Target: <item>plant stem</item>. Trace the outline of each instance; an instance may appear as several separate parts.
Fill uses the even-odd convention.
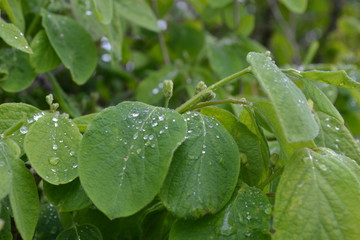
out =
[[[182,113],[186,112],[187,111],[196,104],[200,102],[204,94],[209,92],[210,91],[214,91],[218,89],[220,87],[228,83],[237,78],[250,72],[251,72],[251,67],[248,67],[234,74],[224,78],[205,89],[194,96],[187,101],[176,109],[177,112]]]
[[[190,111],[193,110],[209,106],[217,105],[222,104],[228,103],[239,104],[251,105],[253,103],[242,99],[223,99],[225,100],[210,101],[202,103],[197,104],[193,106],[189,109]]]
[[[258,188],[261,189],[262,189],[270,183],[276,178],[282,174],[284,167],[279,167],[281,168],[276,169],[272,175],[271,175],[260,184],[259,184]]]

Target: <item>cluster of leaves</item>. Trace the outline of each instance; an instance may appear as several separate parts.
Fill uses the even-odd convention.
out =
[[[320,29],[317,36],[302,25],[316,29],[330,19],[321,18],[324,10],[331,11],[331,4],[288,0],[266,4],[262,1],[202,0],[147,2],[143,0],[96,0],[48,1],[44,0],[12,1],[2,0],[0,6],[3,10],[0,26],[0,36],[5,42],[0,49],[0,87],[4,90],[3,101],[23,100],[29,103],[5,103],[0,105],[0,239],[89,239],[297,239],[356,239],[359,235],[360,147],[353,135],[359,136],[360,108],[356,102],[359,98],[359,59],[356,54],[359,48],[347,49],[346,45],[354,46],[359,43],[360,25],[356,17],[356,1],[350,3],[339,18],[337,30]],[[279,24],[265,30],[255,26],[255,19],[265,15],[260,12],[272,12]],[[272,51],[277,65],[259,42],[267,30],[272,32],[267,44]],[[46,96],[46,88],[51,88],[58,105],[50,94],[45,100],[51,108],[43,112],[43,103],[34,99]],[[302,22],[297,14],[318,15],[322,21]],[[314,58],[325,59],[334,64],[310,64]],[[278,65],[301,64],[299,68],[280,69]],[[296,33],[290,24],[294,21],[298,24]],[[96,102],[114,106],[102,108]],[[297,34],[309,37],[297,40]],[[339,44],[341,38],[346,38],[346,44]],[[23,96],[10,94],[23,91]],[[302,48],[308,48],[304,55],[300,52]],[[132,98],[138,101],[121,101]],[[41,85],[41,92],[34,92]],[[323,43],[325,37],[331,39]]]

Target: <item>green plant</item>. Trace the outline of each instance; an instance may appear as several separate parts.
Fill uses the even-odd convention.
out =
[[[356,239],[360,234],[358,223],[360,219],[360,145],[352,135],[358,135],[356,110],[353,115],[341,114],[334,105],[333,93],[340,89],[350,89],[338,98],[359,97],[356,60],[345,71],[326,65],[310,65],[317,52],[316,42],[305,55],[281,56],[279,52],[272,52],[277,60],[287,62],[303,60],[305,70],[278,67],[266,49],[247,37],[253,29],[253,17],[239,1],[208,1],[209,5],[191,0],[192,7],[206,16],[216,13],[232,13],[231,19],[201,19],[213,32],[219,22],[233,31],[239,30],[242,34],[215,41],[209,33],[206,51],[200,47],[205,44],[205,36],[196,26],[196,21],[171,27],[169,36],[159,28],[158,20],[171,8],[171,1],[162,4],[152,1],[153,12],[145,1],[116,0],[98,1],[34,1],[1,1],[0,5],[13,25],[2,20],[0,35],[12,48],[1,47],[1,88],[8,92],[18,92],[43,79],[50,85],[54,96],[43,91],[36,96],[46,97],[47,106],[41,101],[33,104],[19,103],[2,103],[0,109],[0,239],[204,239]],[[124,88],[136,101],[116,101],[127,97],[113,96],[101,77],[110,78],[107,83],[118,90]],[[305,12],[307,1],[283,1],[284,7],[298,13]],[[138,46],[125,29],[149,40],[150,51]],[[113,106],[87,105],[75,99],[78,92],[87,101],[101,100]],[[152,66],[152,61],[163,66],[157,71],[149,73],[138,66]],[[275,49],[283,44],[284,36],[275,32],[273,38]],[[84,89],[64,90],[70,78]],[[95,81],[98,93],[89,98],[85,93]],[[299,47],[294,38],[289,38],[295,53]],[[343,115],[356,123],[348,127]],[[116,85],[120,77],[127,87]],[[137,69],[133,73],[132,62],[136,62]],[[221,80],[215,81],[211,74],[216,74]],[[109,53],[105,45],[110,43],[112,47]],[[135,80],[139,75],[144,79],[139,83]],[[104,61],[97,61],[98,52]],[[95,43],[105,44],[99,49]],[[125,72],[119,62],[125,63]],[[32,40],[30,46],[25,37]],[[12,97],[4,93],[4,98]]]

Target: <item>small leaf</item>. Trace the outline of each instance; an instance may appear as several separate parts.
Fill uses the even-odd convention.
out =
[[[61,224],[59,215],[56,208],[51,204],[50,203],[46,203],[41,205],[40,212],[40,217],[37,226],[35,234],[33,240],[44,240],[55,239],[57,235],[61,232],[63,228]]]
[[[8,73],[7,78],[0,82],[0,86],[7,92],[18,92],[23,90],[30,86],[35,78],[36,74],[32,68],[28,59],[28,55],[15,49],[3,48],[0,51],[0,64],[6,66]]]
[[[269,155],[269,151],[265,139],[255,121],[253,114],[249,109],[244,109],[245,113],[242,115],[248,115],[248,120],[244,121],[247,125],[241,122],[233,115],[229,112],[225,110],[217,108],[208,108],[202,108],[201,113],[216,118],[227,130],[232,136],[236,142],[241,153],[245,154],[247,159],[246,163],[242,163],[240,177],[243,181],[250,185],[254,186],[264,179],[268,175]]]
[[[307,8],[308,0],[280,0],[280,2],[284,4],[289,10],[295,13],[296,13],[300,14],[305,12],[306,8]]]
[[[41,14],[43,18],[42,22],[50,42],[55,51],[65,66],[70,70],[73,80],[80,85],[85,83],[93,73],[95,69],[97,61],[97,53],[96,48],[88,32],[83,27],[73,20],[65,16],[57,15],[43,10]]]
[[[107,35],[108,33],[109,42],[111,45],[111,49],[112,59],[116,59],[114,60],[119,61],[122,59],[122,53],[124,33],[124,28],[123,19],[121,18],[121,14],[119,13],[121,6],[118,5],[120,4],[114,3],[114,8],[115,6],[114,13],[114,18],[110,24],[108,26],[108,30]]]
[[[32,47],[34,53],[30,56],[30,62],[31,64],[34,68],[37,73],[42,73],[50,71],[59,65],[61,61],[54,51],[44,30],[41,30],[36,34],[31,43],[31,49]]]
[[[36,184],[33,176],[21,160],[15,158],[10,161],[12,176],[12,183],[11,190],[9,196],[11,207],[15,221],[16,227],[24,240],[31,240],[34,234],[37,223],[39,217],[40,207],[38,193]]]
[[[327,71],[313,70],[311,71],[301,72],[300,74],[304,77],[313,80],[322,82],[336,86],[346,88],[355,88],[359,89],[360,87],[360,83],[354,80],[350,77],[348,75],[345,71]]]
[[[231,136],[221,124],[213,118],[194,112],[189,112],[183,115],[187,125],[187,134],[186,139],[182,144],[175,152],[168,174],[160,193],[160,197],[166,208],[170,210],[175,216],[183,218],[197,217],[217,212],[228,202],[232,195],[237,182],[240,168],[240,158],[238,149],[235,142]]]
[[[103,24],[108,24],[111,22],[113,15],[113,0],[93,0],[94,4],[95,4],[96,14],[100,20]]]
[[[44,191],[46,195],[49,200],[58,210],[62,212],[75,211],[88,207],[91,203],[80,183],[79,179],[75,179],[75,180],[69,183],[56,186],[46,182],[43,183]]]
[[[7,15],[10,19],[20,30],[20,31],[24,31],[25,29],[25,20],[23,15],[22,6],[22,1],[20,0],[1,0],[0,3],[0,8],[4,10],[7,14]]]
[[[320,134],[315,140],[318,146],[322,146],[325,147],[330,148],[334,151],[339,154],[343,154],[350,158],[356,160],[360,165],[360,147],[359,145],[349,131],[342,122],[335,118],[322,112],[318,112],[318,116],[320,120],[321,128]]]
[[[5,22],[4,20],[0,18],[0,37],[8,44],[13,47],[26,53],[33,53],[31,49],[22,32],[13,24]]]
[[[78,165],[77,161],[78,149],[82,136],[75,124],[66,116],[55,113],[46,113],[31,126],[25,137],[24,144],[25,151],[32,166],[41,177],[50,183],[55,185],[67,183],[71,181],[77,177],[77,169]]]
[[[272,103],[284,134],[286,138],[289,142],[300,142],[311,141],[317,136],[319,129],[315,120],[307,103],[307,100],[301,91],[268,57],[263,54],[252,52],[247,55],[247,60],[250,64],[255,75],[268,95]]]
[[[325,148],[320,148],[315,150],[305,149],[299,151],[285,168],[280,180],[276,193],[274,226],[276,231],[275,235],[275,239],[279,240],[292,239],[296,236],[300,236],[304,240],[320,239],[324,240],[331,239],[356,239],[360,234],[360,229],[357,227],[360,220],[360,212],[359,208],[360,196],[360,167],[351,159]]]
[[[217,214],[213,216],[206,216],[196,221],[188,221],[180,220],[175,223],[170,233],[169,240],[196,240],[200,239],[215,240],[244,240],[248,239],[259,240],[269,240],[272,238],[269,234],[270,224],[269,224],[272,208],[266,197],[260,190],[254,187],[248,187],[244,185],[239,191],[235,199],[228,204],[227,207]]]
[[[149,5],[143,0],[115,0],[115,4],[117,4],[120,6],[117,9],[120,15],[126,19],[140,26],[152,31],[159,32],[160,28],[158,27],[157,20]]]
[[[100,231],[99,230],[96,226],[89,224],[83,224],[85,225],[75,226],[62,232],[57,236],[56,240],[64,240],[77,239],[96,240],[102,240],[103,238]]]
[[[95,205],[109,217],[114,218],[131,215],[150,203],[159,191],[164,180],[174,151],[184,139],[186,132],[186,125],[181,115],[172,110],[152,106],[137,102],[123,102],[114,107],[107,108],[98,114],[88,127],[81,142],[79,158],[79,173],[81,182],[86,192]]]

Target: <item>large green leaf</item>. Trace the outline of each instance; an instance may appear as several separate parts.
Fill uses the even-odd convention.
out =
[[[37,223],[39,217],[40,207],[38,193],[34,178],[30,171],[25,167],[24,163],[20,159],[14,158],[9,163],[11,167],[12,180],[11,189],[9,196],[12,211],[15,221],[16,227],[24,240],[31,240],[34,234]]]
[[[307,100],[301,91],[275,64],[271,59],[263,54],[252,52],[247,55],[247,60],[250,64],[253,72],[265,90],[273,104],[274,108],[282,129],[286,138],[290,142],[304,142],[313,140],[317,135],[319,131],[319,128],[315,120],[307,103]]]
[[[308,0],[280,0],[280,2],[284,4],[289,10],[295,13],[296,13],[300,14],[305,12],[306,8],[307,8]]]
[[[0,51],[0,65],[7,70],[8,75],[4,80],[0,82],[0,86],[7,92],[18,92],[23,90],[30,86],[35,78],[36,75],[30,64],[28,55],[15,49],[3,48]]]
[[[322,148],[314,150],[304,149],[299,151],[285,168],[276,192],[274,229],[276,230],[275,239],[281,240],[299,238],[305,240],[320,239],[324,240],[351,239],[357,239],[360,234],[360,229],[358,225],[360,221],[360,211],[359,207],[360,197],[360,167],[353,160],[338,154],[328,149]]]
[[[282,128],[278,117],[272,104],[268,102],[259,101],[259,102],[254,103],[255,112],[260,120],[267,125],[274,134],[280,144],[281,150],[281,159],[286,162],[290,159],[293,153],[302,148],[306,147],[311,148],[316,146],[313,141],[299,142],[292,143],[287,140],[284,133]]]
[[[20,31],[24,31],[25,29],[25,22],[22,10],[22,1],[20,0],[1,0],[0,3],[1,9],[4,9],[10,19],[20,30]]]
[[[360,164],[360,147],[350,132],[342,122],[332,116],[322,112],[318,112],[318,116],[320,121],[321,127],[320,133],[315,140],[318,146],[322,146],[325,147],[330,148],[339,154],[343,154],[356,161]]]
[[[63,228],[61,224],[59,215],[56,208],[51,204],[50,203],[46,203],[41,205],[40,211],[40,215],[35,234],[33,240],[44,240],[55,239],[57,235],[61,232]]]
[[[103,238],[100,231],[99,230],[96,226],[89,224],[83,224],[85,225],[75,226],[62,232],[57,236],[56,240],[64,240],[77,239],[96,240],[102,240]]]
[[[188,112],[183,116],[187,124],[187,135],[185,140],[175,153],[167,176],[160,193],[160,197],[165,205],[175,216],[184,218],[195,217],[197,218],[206,214],[218,212],[229,200],[233,193],[237,182],[240,168],[240,158],[238,149],[235,142],[231,136],[221,124],[213,118],[194,112]]]
[[[83,27],[73,20],[68,17],[55,14],[42,10],[42,22],[50,42],[55,51],[65,66],[70,70],[73,80],[78,84],[84,84],[91,76],[95,69],[97,61],[97,53],[96,48],[88,32]]]
[[[72,211],[76,211],[88,207],[91,203],[80,183],[78,178],[73,181],[69,183],[56,186],[46,182],[43,183],[44,191],[46,195],[49,200],[59,211],[63,212]]]
[[[348,74],[344,71],[330,71],[310,70],[312,71],[307,71],[299,73],[302,75],[302,76],[309,79],[318,81],[337,86],[345,88],[360,88],[360,83],[348,76]]]
[[[31,49],[32,47],[34,53],[30,56],[30,62],[31,64],[34,68],[37,73],[40,73],[47,72],[53,69],[61,63],[59,62],[61,62],[59,58],[56,54],[50,43],[48,38],[44,30],[41,30],[36,34],[31,43]]]
[[[103,24],[108,24],[111,22],[113,15],[113,0],[93,0],[95,6],[96,12],[96,14],[100,20]]]
[[[164,180],[174,151],[184,139],[186,132],[186,125],[181,115],[172,110],[160,108],[137,102],[123,102],[114,107],[107,108],[98,114],[88,127],[86,131],[80,146],[79,163],[79,174],[81,182],[86,192],[95,205],[109,217],[113,218],[130,215],[138,211],[150,202],[159,191]]]
[[[32,166],[41,177],[50,183],[56,185],[70,182],[78,176],[77,171],[78,164],[77,161],[78,149],[82,136],[75,124],[65,115],[61,115],[57,113],[46,113],[31,126],[25,137],[24,144],[24,148],[28,158]]]
[[[160,28],[158,27],[157,20],[149,5],[143,0],[115,0],[115,4],[116,2],[121,7],[117,7],[120,15],[126,19],[140,26],[148,29],[152,31],[159,32]]]
[[[259,128],[256,124],[252,113],[248,112],[248,119],[243,121],[248,125],[246,125],[241,122],[231,113],[225,110],[217,108],[203,108],[200,113],[214,117],[223,125],[232,136],[238,145],[240,152],[246,155],[246,162],[242,162],[240,178],[249,185],[256,185],[268,175],[269,155],[269,151],[265,140]],[[249,109],[244,110],[246,113]]]
[[[272,238],[269,234],[270,226],[269,222],[272,209],[271,206],[266,197],[259,189],[252,187],[248,187],[244,185],[239,191],[235,199],[228,204],[229,205],[219,213],[213,216],[206,216],[196,221],[188,221],[180,220],[174,224],[169,237],[170,240],[196,240],[200,239],[213,240],[243,240],[247,239],[260,240],[269,240]]]
[[[26,53],[32,53],[32,50],[29,45],[22,32],[13,24],[5,22],[4,20],[0,18],[0,37],[8,44],[13,47]]]

